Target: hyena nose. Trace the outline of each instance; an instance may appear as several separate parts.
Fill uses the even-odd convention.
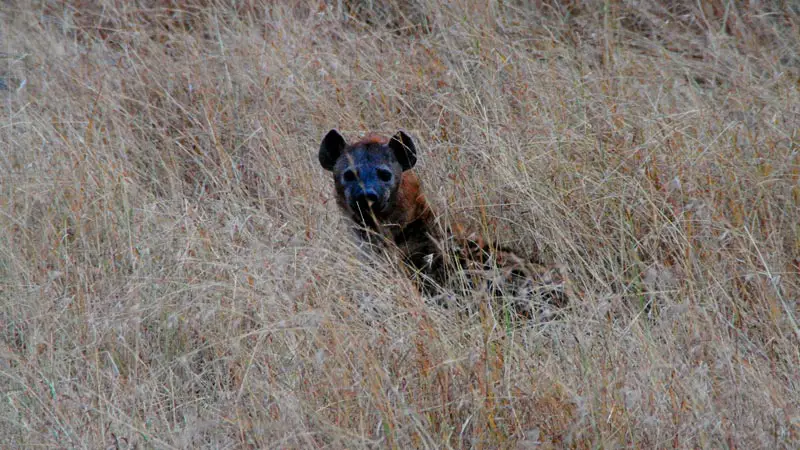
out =
[[[378,195],[374,191],[368,190],[359,195],[355,200],[359,203],[371,207],[378,201]]]
[[[366,192],[368,193],[364,194],[364,198],[367,202],[368,205],[371,206],[376,202],[378,201],[378,194],[377,194],[373,192]]]

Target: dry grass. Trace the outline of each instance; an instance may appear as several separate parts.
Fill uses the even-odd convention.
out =
[[[6,1],[0,11],[0,329],[0,448],[365,447],[796,448],[800,439],[800,100],[800,11],[794,2],[689,1],[452,2],[445,6],[426,0],[396,0],[381,8],[368,1],[288,2],[161,0]],[[449,219],[463,221],[517,248],[569,266],[580,299],[556,322],[512,327],[485,311],[470,318],[426,303],[391,259],[365,264],[345,236],[328,175],[316,163],[317,144],[332,126],[352,137],[369,130],[411,132],[422,149],[419,171],[431,200]]]

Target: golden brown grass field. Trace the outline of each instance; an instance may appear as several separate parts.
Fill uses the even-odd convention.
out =
[[[671,0],[478,1],[472,0],[319,1],[151,0],[43,1],[3,0],[0,9],[0,448],[782,448],[800,447],[800,7],[797,1]],[[316,160],[320,139],[333,127],[352,140],[366,132],[409,132],[420,150],[418,166],[429,200],[446,220],[461,222],[524,254],[568,266],[575,296],[565,313],[548,322],[524,323],[480,307],[470,315],[426,301],[393,256],[361,257],[334,202],[332,181]]]

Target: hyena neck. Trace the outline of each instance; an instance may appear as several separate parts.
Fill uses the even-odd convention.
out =
[[[436,223],[436,216],[421,191],[421,184],[416,175],[411,172],[404,172],[394,205],[387,215],[378,218],[378,223],[365,225],[354,219],[354,228],[359,240],[375,243],[377,239],[397,248],[403,258],[414,268],[421,271],[429,271],[433,261],[440,261],[439,252],[437,242],[441,239],[439,228]]]
[[[396,208],[388,214],[377,218],[377,222],[373,220],[361,220],[357,217],[351,217],[353,229],[362,240],[373,240],[377,238],[386,239],[398,244],[430,236],[434,237],[438,235],[435,223],[436,219],[434,214],[422,195],[418,195],[413,204],[405,208]]]

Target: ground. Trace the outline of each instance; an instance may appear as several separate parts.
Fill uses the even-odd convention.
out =
[[[800,37],[800,10],[794,2],[694,1],[457,1],[444,4],[427,0],[284,2],[188,0],[9,1],[0,10],[0,448],[123,448],[450,448],[797,448],[800,437]],[[418,170],[430,201],[447,220],[461,222],[529,256],[568,267],[576,298],[564,314],[547,323],[520,323],[484,307],[470,316],[425,301],[394,258],[360,256],[334,203],[332,181],[315,159],[319,141],[333,127],[351,139],[369,131],[410,133],[420,150]]]

